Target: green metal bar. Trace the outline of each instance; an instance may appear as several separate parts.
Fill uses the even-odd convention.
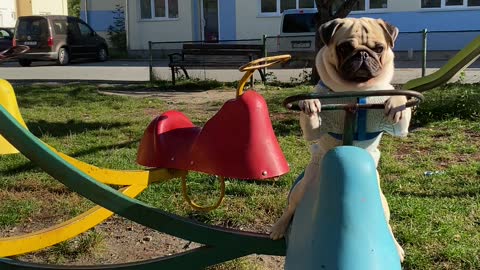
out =
[[[422,66],[422,77],[426,76],[426,72],[427,56],[427,33],[428,33],[426,28],[424,28],[422,34],[423,32],[423,49]]]
[[[6,111],[4,107],[0,105],[0,133],[15,147],[23,154],[47,173],[74,191],[95,203],[116,213],[121,216],[153,229],[181,238],[210,246],[220,247],[225,250],[235,251],[240,248],[248,253],[253,253],[271,255],[285,255],[285,240],[272,241],[268,235],[252,232],[247,232],[210,225],[198,222],[154,208],[140,201],[125,196],[116,190],[91,178],[68,163],[55,153],[50,150],[47,146],[22,126]]]

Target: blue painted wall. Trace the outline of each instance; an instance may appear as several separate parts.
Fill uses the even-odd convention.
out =
[[[88,11],[88,23],[93,29],[94,30],[98,32],[105,32],[107,31],[109,26],[114,24],[114,13],[111,11]],[[81,11],[81,19],[85,21],[87,21],[85,17],[86,17],[86,12]]]
[[[232,40],[236,39],[236,13],[235,0],[220,0],[219,3],[219,12],[220,16],[219,20],[220,32],[220,40]]]
[[[193,8],[192,12],[193,20],[192,19],[193,27],[192,25],[193,33],[193,40],[197,41],[198,40],[202,40],[201,34],[200,23],[200,1],[196,0],[192,0],[192,4]]]
[[[480,35],[480,10],[439,11],[406,12],[388,13],[374,13],[354,14],[350,17],[365,17],[380,18],[398,27],[401,32],[397,40],[395,50],[410,50],[408,49],[418,50],[422,50],[422,33],[404,33],[407,32],[420,32],[425,28],[429,31],[454,31],[477,30],[476,32],[465,32],[461,33],[457,32],[441,33],[428,33],[428,50],[458,50],[462,48],[477,36]]]

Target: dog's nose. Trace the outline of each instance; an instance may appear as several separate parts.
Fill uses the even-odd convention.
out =
[[[369,55],[368,54],[366,51],[360,51],[359,54],[359,56],[361,60],[366,60],[364,59],[368,58]]]

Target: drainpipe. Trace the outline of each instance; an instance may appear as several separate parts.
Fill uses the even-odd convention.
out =
[[[84,9],[85,17],[85,21],[88,25],[89,22],[88,21],[88,0],[84,0]]]

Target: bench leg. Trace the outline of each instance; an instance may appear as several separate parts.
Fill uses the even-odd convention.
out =
[[[264,71],[262,69],[258,69],[258,71],[261,77],[262,82],[265,84],[266,82],[266,77]]]
[[[181,67],[181,68],[185,75],[187,79],[190,79],[189,75],[187,71],[184,67]]]
[[[171,68],[172,82],[172,84],[175,85],[175,68],[173,65]]]

